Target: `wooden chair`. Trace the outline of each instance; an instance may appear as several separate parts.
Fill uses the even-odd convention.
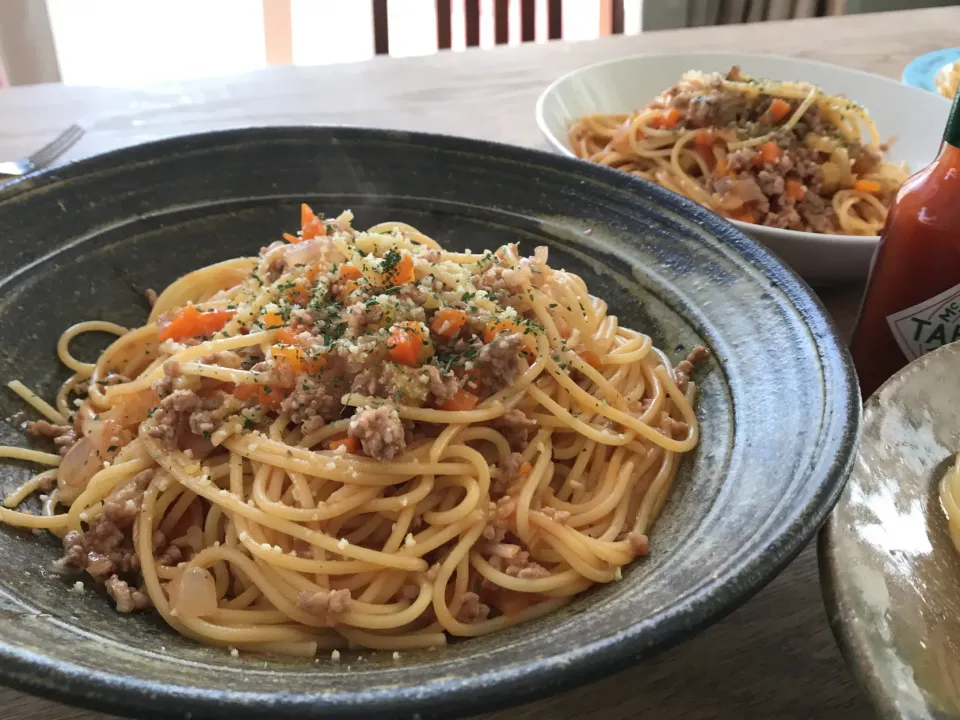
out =
[[[387,0],[373,0],[374,47],[377,55],[389,54],[389,32],[387,16]],[[452,48],[452,0],[436,0],[437,32],[438,49],[443,50]],[[480,44],[480,0],[464,0],[465,22],[465,46],[477,48]],[[509,35],[509,14],[510,0],[494,0],[494,35],[496,44],[507,44]],[[522,42],[534,41],[536,22],[536,0],[520,0],[520,34]],[[547,35],[550,40],[562,38],[562,0],[547,0]],[[612,3],[620,6],[622,27],[622,1]]]
[[[0,88],[5,84],[21,85],[60,81],[60,73],[46,3],[33,0],[0,0]]]

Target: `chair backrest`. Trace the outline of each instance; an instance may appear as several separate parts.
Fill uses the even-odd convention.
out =
[[[847,0],[660,0],[644,3],[642,24],[643,30],[654,30],[780,20],[815,17],[843,14]]]
[[[372,0],[373,6],[374,43],[376,55],[389,54],[389,34],[387,0]],[[436,29],[438,50],[449,49],[453,46],[452,25],[453,0],[436,0]],[[480,43],[481,0],[464,0],[464,44],[468,47],[478,47]],[[510,0],[494,0],[494,40],[496,44],[507,44],[509,40]],[[522,42],[534,41],[536,36],[537,0],[520,0],[520,37]],[[562,38],[562,0],[548,0],[546,13],[547,37],[553,40]],[[619,0],[621,18],[622,26],[622,0]]]
[[[33,0],[0,0],[0,88],[5,82],[11,85],[22,85],[60,81],[60,74],[46,2],[37,2]]]

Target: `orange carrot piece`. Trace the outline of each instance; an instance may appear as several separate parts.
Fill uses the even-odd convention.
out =
[[[797,201],[801,201],[805,197],[806,189],[802,183],[794,179],[790,179],[786,181],[785,188],[788,195]]]
[[[713,173],[715,178],[719,178],[727,176],[729,172],[729,166],[727,160],[723,158],[718,159]]]
[[[432,320],[431,325],[431,330],[434,334],[444,338],[451,338],[458,334],[466,322],[467,316],[465,312],[454,308],[446,307],[437,311]]]
[[[785,101],[779,98],[775,98],[772,102],[768,112],[772,119],[776,122],[778,122],[784,118],[791,110],[791,106]]]
[[[347,453],[352,454],[359,454],[361,450],[361,444],[358,438],[348,435],[344,437],[332,440],[328,443],[328,448],[334,451],[341,447],[345,447]]]
[[[755,224],[757,220],[755,213],[748,209],[740,209],[730,215],[731,219],[747,223]]]
[[[298,340],[297,335],[290,327],[284,327],[277,331],[276,338],[279,342],[289,345],[298,345]]]
[[[709,147],[714,143],[716,136],[714,132],[708,129],[700,129],[696,131],[694,141],[695,145],[703,147]]]
[[[400,258],[395,267],[383,274],[383,287],[391,287],[413,282],[415,278],[413,259],[408,253],[402,253]]]
[[[296,244],[302,241],[302,239],[296,236],[289,233],[284,232],[282,235],[284,239],[288,241],[289,243]]]
[[[359,268],[349,263],[340,264],[338,271],[339,277],[343,280],[355,280],[360,279],[363,275]]]
[[[388,339],[387,347],[392,360],[399,364],[412,367],[419,367],[428,355],[429,340],[425,338],[419,323],[414,320],[395,324]]]
[[[580,357],[592,367],[595,368],[599,368],[603,365],[598,354],[589,350],[580,353]]]
[[[308,240],[325,235],[326,232],[324,224],[321,219],[317,217],[310,207],[304,203],[301,207],[301,240]]]
[[[454,395],[443,403],[440,407],[441,410],[459,412],[471,410],[477,405],[478,397],[474,394],[463,389],[458,389]]]
[[[778,161],[782,153],[781,149],[774,141],[769,141],[760,146],[759,152],[757,156],[757,164],[761,165],[768,164],[773,164]]]
[[[276,329],[285,326],[286,322],[280,314],[275,312],[267,312],[262,315],[260,320],[265,329],[269,330],[272,329]]]
[[[171,319],[160,321],[160,331],[158,336],[161,341],[171,340],[178,341],[197,336],[207,336],[222,329],[235,314],[234,310],[216,310],[201,312],[193,305],[187,305],[180,309]]]
[[[679,111],[675,108],[669,108],[663,117],[662,124],[663,128],[671,129],[677,126],[681,118]]]
[[[865,179],[858,179],[854,185],[854,189],[861,192],[870,193],[876,193],[881,190],[881,186],[879,182]]]
[[[286,292],[286,296],[289,301],[301,307],[305,307],[309,302],[312,296],[312,292],[305,280],[297,280],[292,287]]]

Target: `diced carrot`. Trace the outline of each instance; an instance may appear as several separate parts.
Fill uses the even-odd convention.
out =
[[[531,463],[527,462],[523,462],[520,466],[517,472],[517,478],[524,478],[532,472],[532,467]]]
[[[580,352],[580,357],[592,367],[597,368],[601,367],[602,363],[600,358],[598,354],[589,350],[587,350],[581,353]]]
[[[260,405],[269,410],[277,410],[282,402],[290,394],[290,389],[275,385],[259,386],[258,399]]]
[[[257,395],[260,386],[252,383],[248,383],[246,384],[241,384],[236,386],[233,391],[233,395],[238,399],[245,402],[248,399]]]
[[[704,161],[708,167],[714,164],[716,158],[715,157],[712,146],[708,145],[694,145],[693,149]]]
[[[301,242],[301,238],[286,232],[281,236],[290,243],[295,244]]]
[[[276,332],[276,339],[280,342],[289,345],[297,345],[298,341],[297,334],[289,327],[284,327]]]
[[[358,289],[359,285],[356,280],[348,280],[342,283],[338,299],[341,301],[345,301],[352,293]]]
[[[662,127],[669,129],[671,129],[677,126],[681,119],[679,111],[671,106],[663,116]]]
[[[471,410],[475,407],[478,401],[478,396],[470,392],[463,389],[458,389],[454,395],[443,403],[440,407],[441,410],[459,412]]]
[[[489,344],[500,335],[518,334],[525,335],[524,342],[526,348],[523,352],[528,361],[532,363],[535,359],[535,355],[531,351],[534,345],[532,338],[525,334],[525,328],[518,322],[511,320],[497,320],[488,325],[484,332],[484,343]]]
[[[757,221],[756,215],[750,209],[741,208],[741,209],[731,214],[730,218],[742,222],[755,224]]]
[[[316,283],[320,273],[320,265],[312,265],[307,268],[304,274],[304,278],[308,283],[312,284]]]
[[[235,310],[215,310],[200,312],[193,304],[182,307],[171,319],[159,321],[160,331],[158,336],[161,341],[171,340],[178,341],[199,336],[207,336],[222,329],[235,314]]]
[[[278,409],[281,403],[286,397],[290,393],[290,389],[274,385],[242,384],[236,386],[233,392],[234,396],[241,401],[245,401],[252,397],[256,396],[260,405],[269,410],[274,410]]]
[[[286,296],[289,301],[299,306],[304,307],[308,304],[312,296],[312,292],[305,280],[297,280],[292,287],[286,291]]]
[[[496,320],[486,327],[484,334],[484,342],[487,344],[491,343],[496,337],[502,334],[524,334],[524,328],[517,322],[510,320]]]
[[[788,195],[797,201],[802,201],[806,193],[806,188],[800,181],[793,179],[786,180],[785,188]]]
[[[329,449],[334,451],[341,446],[345,448],[347,453],[352,454],[359,454],[361,450],[361,444],[358,438],[348,435],[341,438],[331,440],[328,445]]]
[[[656,129],[660,129],[663,124],[663,115],[658,113],[650,118],[647,124],[649,128]]]
[[[295,345],[278,345],[272,346],[271,353],[276,362],[289,366],[294,374],[306,373],[315,374],[323,370],[326,365],[326,358],[322,356],[311,356]]]
[[[772,102],[768,111],[769,114],[774,121],[777,122],[783,119],[791,110],[791,106],[785,101],[779,98],[775,98]]]
[[[310,207],[304,203],[301,207],[301,240],[308,240],[325,235],[326,231],[323,221],[317,217]]]
[[[456,367],[453,372],[456,376],[461,379],[464,388],[474,394],[479,395],[482,391],[482,371],[477,367],[473,367],[468,370],[462,367]]]
[[[880,191],[881,187],[880,183],[876,181],[864,179],[858,179],[854,185],[854,189],[861,192],[872,193],[876,193]]]
[[[412,321],[407,321],[393,325],[387,344],[388,350],[392,360],[399,364],[412,367],[419,367],[432,353],[432,344],[429,338],[424,336],[423,330],[418,322]]]
[[[774,141],[769,141],[760,146],[757,157],[756,164],[760,165],[777,163],[782,153],[780,148]]]
[[[700,129],[696,131],[694,141],[696,146],[709,147],[714,143],[716,136],[714,132],[708,129]]]
[[[719,158],[713,172],[715,178],[719,178],[727,176],[729,172],[729,166],[726,158]]]
[[[444,338],[451,338],[458,334],[465,323],[467,319],[466,313],[455,308],[445,307],[437,311],[432,320],[431,325],[431,330],[434,334]]]
[[[406,253],[402,253],[395,266],[383,274],[383,287],[391,287],[413,282],[415,279],[413,260],[410,254]]]
[[[508,617],[518,615],[532,606],[544,600],[544,596],[536,593],[516,592],[500,591],[492,602],[499,609],[503,615]]]
[[[355,280],[360,279],[363,275],[359,268],[349,263],[340,264],[338,271],[339,277],[343,280]]]
[[[272,329],[276,329],[285,326],[286,322],[280,314],[276,312],[266,312],[261,317],[261,322],[265,329],[269,330]]]

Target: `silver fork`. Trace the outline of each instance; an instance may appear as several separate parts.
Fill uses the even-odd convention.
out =
[[[0,176],[21,176],[41,169],[49,165],[58,157],[71,147],[83,136],[85,131],[81,126],[74,124],[69,127],[48,144],[27,157],[22,159],[0,163]]]

